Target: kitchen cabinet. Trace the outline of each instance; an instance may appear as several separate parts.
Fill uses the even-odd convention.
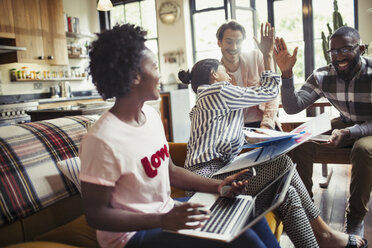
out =
[[[40,62],[40,57],[43,56],[43,45],[41,25],[40,18],[40,9],[38,0],[13,0],[14,29],[16,41],[16,46],[26,47],[26,51],[17,52],[17,62],[31,63]]]
[[[17,62],[46,64],[51,65],[67,65],[68,63],[66,44],[66,38],[64,28],[63,5],[63,0],[12,0],[13,7],[14,27],[15,38],[17,46],[26,47],[26,51],[17,52]]]
[[[64,24],[63,4],[63,0],[39,0],[40,5],[42,33],[43,39],[44,54],[49,64],[58,65],[68,65],[68,59],[66,49],[66,40]]]
[[[12,9],[13,11],[12,4],[12,0],[0,0],[0,7],[1,11],[0,20],[0,37],[3,38],[14,38],[14,25],[13,14]]]

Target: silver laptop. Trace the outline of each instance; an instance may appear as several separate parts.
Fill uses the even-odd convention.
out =
[[[217,240],[225,242],[230,242],[236,238],[241,234],[260,220],[268,213],[272,211],[280,205],[284,200],[289,186],[295,170],[295,165],[294,165],[262,189],[259,193],[254,196],[246,195],[240,195],[234,198],[225,198],[215,194],[196,192],[188,201],[204,204],[211,212],[211,217],[205,222],[203,227],[196,229],[186,229],[178,230],[177,233],[201,238]],[[271,197],[273,200],[269,204],[266,197]],[[189,225],[193,225],[192,221]]]

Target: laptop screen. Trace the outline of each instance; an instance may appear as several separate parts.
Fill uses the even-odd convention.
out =
[[[255,206],[250,217],[248,219],[244,227],[240,233],[244,232],[246,230],[251,227],[256,223],[268,213],[276,209],[283,202],[285,198],[292,178],[295,171],[296,164],[291,167],[279,176],[273,181],[269,183],[259,192],[254,196],[255,200]]]

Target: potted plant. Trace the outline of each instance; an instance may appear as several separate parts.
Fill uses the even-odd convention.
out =
[[[330,37],[335,30],[342,26],[346,26],[346,22],[344,25],[342,17],[339,11],[338,12],[338,7],[337,0],[334,0],[333,4],[334,6],[334,10],[332,20],[333,18],[333,32],[332,29],[329,23],[327,23],[327,27],[329,32],[327,36],[325,36],[325,34],[323,31],[321,32],[322,44],[323,51],[324,57],[328,64],[332,61],[327,53],[327,52],[329,49],[329,41]]]

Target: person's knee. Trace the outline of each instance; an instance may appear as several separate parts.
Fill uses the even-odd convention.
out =
[[[353,163],[357,161],[362,161],[364,162],[360,164],[363,164],[369,167],[372,167],[372,141],[371,136],[363,138],[362,138],[358,140],[355,142],[351,151],[351,159]]]
[[[303,164],[304,163],[308,164],[312,164],[313,159],[316,155],[318,149],[317,145],[313,142],[305,142],[292,150],[289,154],[290,156],[293,160],[295,162]]]
[[[283,157],[283,161],[284,160],[286,164],[291,165],[289,166],[293,165],[293,161],[292,160],[288,155],[284,155]]]
[[[295,188],[291,185],[290,185],[287,192],[286,197],[282,206],[283,207],[286,209],[292,208],[297,206],[298,207],[302,207],[301,204],[300,198],[298,193]]]
[[[281,164],[283,169],[286,170],[289,168],[291,168],[293,166],[293,162],[291,158],[287,155],[283,155],[279,157],[278,160],[281,160],[280,164]]]

